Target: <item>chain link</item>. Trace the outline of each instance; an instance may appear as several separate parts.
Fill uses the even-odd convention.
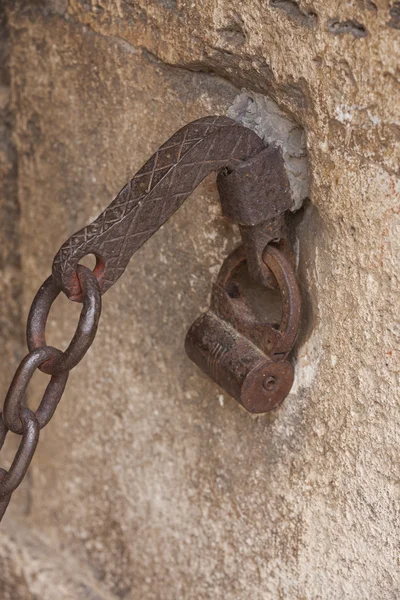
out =
[[[83,299],[83,305],[77,329],[68,348],[57,356],[45,361],[39,366],[40,370],[47,374],[56,375],[69,371],[80,362],[92,343],[96,334],[101,310],[101,293],[97,279],[91,270],[82,265],[78,265],[76,270]],[[35,297],[27,320],[27,344],[30,351],[46,346],[45,328],[49,312],[54,301],[62,290],[61,286],[56,282],[52,274],[40,288]]]
[[[11,494],[8,495],[1,498],[0,496],[0,521],[1,521],[4,514],[7,509],[9,503],[11,498]],[[0,483],[7,473],[5,470],[0,468]]]
[[[27,343],[29,352],[23,359],[17,369],[7,393],[0,419],[0,451],[9,431],[22,436],[18,449],[8,471],[0,467],[0,522],[5,512],[13,493],[22,481],[33,457],[38,443],[40,429],[47,425],[53,416],[64,391],[70,372],[82,359],[91,345],[95,337],[101,312],[101,293],[97,279],[91,270],[79,264],[76,269],[76,276],[80,286],[83,305],[77,329],[70,344],[64,352],[46,344],[45,329],[47,320],[52,304],[62,289],[55,281],[53,276],[49,277],[40,288],[35,297],[30,310],[27,325]],[[24,405],[24,400],[29,383],[37,368],[51,377],[35,413]]]
[[[39,438],[39,424],[33,412],[26,407],[21,407],[20,416],[23,427],[21,442],[11,465],[8,471],[2,478],[0,482],[0,498],[10,495],[20,484],[28,468],[36,448]]]
[[[38,367],[45,362],[61,355],[61,351],[49,346],[46,346],[36,349],[28,354],[21,362],[14,376],[5,399],[3,410],[3,416],[4,422],[8,430],[21,435],[23,432],[23,425],[20,415],[20,411],[25,394],[29,383],[34,373]],[[45,392],[36,413],[41,429],[49,421],[63,393],[68,376],[68,372],[59,376],[52,376],[50,381],[46,388]]]

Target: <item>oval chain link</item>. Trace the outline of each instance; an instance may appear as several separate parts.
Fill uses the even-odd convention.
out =
[[[78,265],[77,274],[83,295],[83,306],[76,331],[68,348],[55,359],[44,362],[39,368],[45,373],[55,375],[69,371],[79,363],[91,345],[96,334],[101,310],[101,293],[97,279],[91,270],[82,265]],[[30,351],[46,346],[45,327],[52,304],[61,291],[61,286],[57,284],[52,274],[40,288],[35,297],[27,320],[27,344]]]
[[[0,498],[0,522],[6,510],[11,498],[11,493]],[[5,425],[2,417],[2,413],[0,413],[0,451],[3,446],[7,433],[7,429]],[[7,474],[7,470],[0,468],[0,485],[1,482]]]
[[[52,418],[66,386],[70,370],[80,362],[91,345],[96,334],[101,311],[101,293],[97,279],[91,270],[79,264],[76,269],[76,274],[80,284],[83,298],[83,306],[76,331],[70,344],[64,352],[46,344],[45,329],[47,320],[52,304],[62,289],[55,281],[53,276],[49,277],[40,288],[32,304],[27,323],[27,343],[29,352],[22,360],[14,376],[6,396],[2,413],[0,413],[0,451],[9,431],[22,436],[20,444],[8,471],[0,467],[0,522],[8,506],[12,494],[22,481],[29,466],[37,446],[40,431]],[[52,376],[35,413],[24,405],[24,400],[29,383],[37,368]]]
[[[1,521],[4,514],[7,509],[9,503],[11,498],[11,494],[9,494],[9,495],[1,497],[0,498],[0,521]],[[4,469],[0,468],[0,483],[7,473]]]
[[[34,373],[38,367],[46,361],[59,357],[63,352],[49,346],[45,346],[36,349],[25,356],[21,362],[14,376],[5,399],[3,410],[3,418],[7,429],[17,434],[23,434],[23,426],[20,414],[22,403],[25,396],[28,385]],[[36,413],[40,428],[44,427],[52,417],[65,388],[69,373],[67,372],[57,376],[52,376],[50,381],[46,388],[45,392]]]
[[[10,495],[20,484],[29,466],[36,448],[39,438],[39,424],[33,412],[26,407],[21,407],[20,416],[23,426],[22,438],[18,450],[8,471],[0,480],[0,499]]]

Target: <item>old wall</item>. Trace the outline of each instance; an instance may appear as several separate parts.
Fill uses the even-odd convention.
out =
[[[8,24],[4,7],[0,7],[0,200],[0,271],[2,283],[2,294],[4,301],[1,305],[0,312],[0,328],[3,341],[0,353],[3,368],[1,369],[0,380],[2,388],[7,385],[13,370],[5,359],[11,357],[16,360],[21,357],[17,349],[22,346],[21,323],[21,297],[20,244],[18,232],[19,214],[19,205],[17,191],[17,165],[16,154],[12,138],[12,125],[10,75],[10,48]]]
[[[12,107],[15,121],[14,142],[17,150],[24,319],[34,292],[49,273],[53,255],[67,237],[97,215],[155,148],[180,126],[199,116],[231,112],[243,88],[274,100],[287,115],[305,129],[310,169],[310,198],[298,218],[299,273],[304,291],[305,318],[298,350],[295,389],[282,406],[269,415],[251,417],[195,368],[183,353],[186,328],[207,305],[210,284],[224,256],[237,242],[237,233],[220,217],[214,180],[210,177],[164,228],[139,251],[122,280],[106,294],[98,336],[83,363],[70,375],[69,388],[51,424],[44,430],[31,470],[29,487],[15,493],[13,509],[5,519],[0,546],[4,598],[74,598],[274,600],[386,600],[399,598],[398,549],[399,525],[399,405],[396,393],[396,352],[398,231],[400,106],[399,42],[400,10],[398,3],[273,0],[118,1],[54,0],[10,5]],[[52,344],[67,345],[80,308],[61,298],[51,315]],[[38,375],[30,392],[33,407],[46,378]]]

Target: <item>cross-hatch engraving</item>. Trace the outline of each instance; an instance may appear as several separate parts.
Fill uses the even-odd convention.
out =
[[[207,117],[190,123],[174,134],[167,142],[162,145],[119,193],[115,199],[94,222],[77,232],[61,247],[54,260],[52,272],[69,297],[78,296],[80,291],[76,276],[76,266],[83,256],[93,253],[102,261],[104,268],[99,280],[102,293],[108,290],[123,273],[131,257],[168,219],[209,173],[225,166],[232,166],[254,155],[263,148],[262,141],[254,132],[239,125],[227,117]]]

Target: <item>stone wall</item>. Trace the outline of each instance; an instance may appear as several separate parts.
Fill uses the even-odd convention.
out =
[[[18,232],[18,227],[20,212],[17,191],[17,161],[15,148],[12,139],[12,121],[10,84],[9,35],[7,19],[4,7],[0,7],[0,235],[1,239],[0,250],[0,262],[1,290],[3,300],[0,307],[0,328],[2,340],[0,352],[2,368],[0,375],[0,383],[2,390],[7,385],[14,369],[9,363],[23,358],[18,349],[22,347],[21,286],[20,253],[20,242]]]
[[[120,0],[43,0],[9,4],[11,107],[16,154],[10,186],[18,185],[17,195],[5,194],[16,213],[7,212],[7,227],[18,227],[19,243],[13,247],[14,272],[23,271],[23,300],[14,303],[2,282],[3,311],[13,311],[20,332],[34,293],[50,271],[52,258],[63,241],[99,213],[152,152],[179,127],[200,116],[237,111],[240,93],[273,102],[305,134],[309,165],[309,199],[295,216],[305,317],[297,351],[295,388],[282,406],[268,415],[250,416],[202,374],[185,356],[183,342],[188,325],[207,307],[210,285],[224,257],[238,242],[238,234],[220,215],[214,178],[208,178],[174,217],[139,251],[120,282],[106,294],[98,336],[84,361],[71,373],[68,389],[50,425],[43,431],[27,485],[16,492],[0,540],[1,582],[4,598],[187,600],[394,600],[400,596],[398,565],[399,511],[398,460],[399,401],[396,392],[397,255],[398,249],[400,102],[399,44],[400,6],[383,1],[205,0]],[[76,325],[80,307],[60,297],[50,318],[49,343],[65,348]],[[20,351],[20,333],[6,357],[9,373],[16,366]],[[47,377],[38,374],[31,387],[30,402],[34,407]],[[7,327],[2,337],[12,339]]]

